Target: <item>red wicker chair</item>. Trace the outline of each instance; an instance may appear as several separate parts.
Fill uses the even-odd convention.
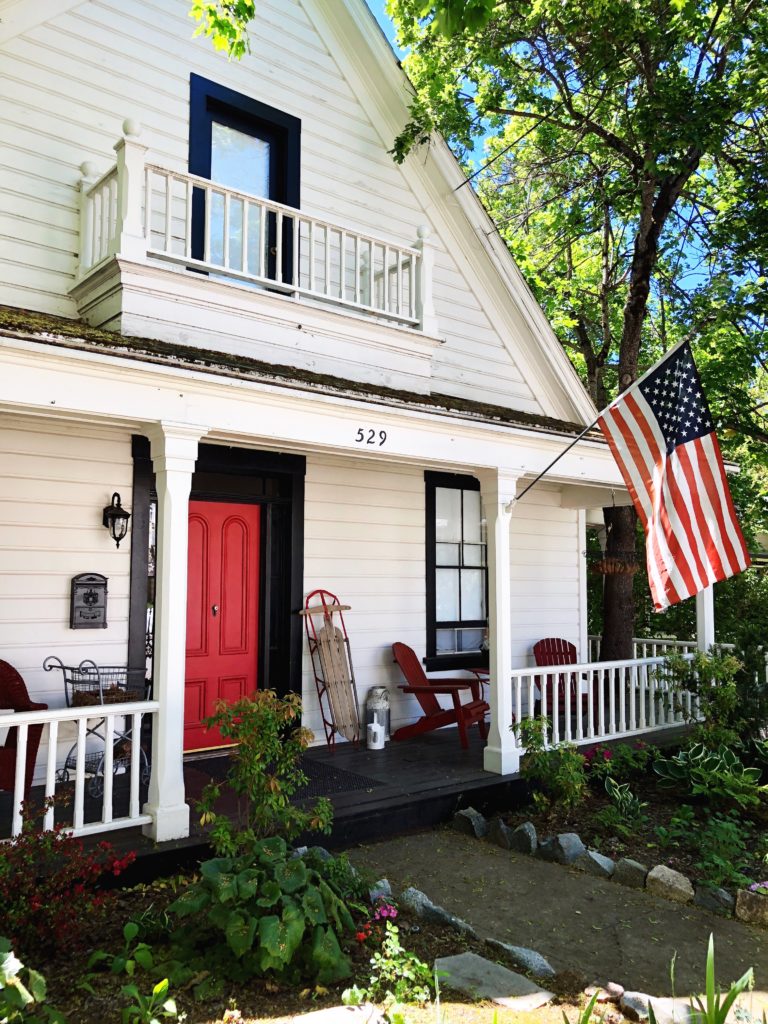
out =
[[[461,746],[466,749],[468,745],[467,727],[477,722],[482,739],[486,739],[487,731],[485,716],[490,709],[488,703],[481,698],[481,685],[480,680],[428,679],[414,651],[406,645],[398,642],[393,644],[394,657],[407,681],[407,685],[400,686],[401,691],[415,695],[424,714],[415,723],[400,728],[392,736],[392,740],[404,740],[455,723],[458,727]],[[443,709],[435,697],[441,694],[452,696],[453,708]],[[466,703],[461,702],[461,692],[471,691],[472,699]]]
[[[11,708],[16,712],[47,710],[48,705],[31,701],[23,679],[16,669],[7,662],[0,660],[0,708]],[[4,746],[0,748],[0,789],[13,791],[15,782],[18,728],[13,726],[8,732]],[[40,742],[44,726],[40,724],[30,726],[28,730],[26,756],[25,793],[30,789],[34,772]]]

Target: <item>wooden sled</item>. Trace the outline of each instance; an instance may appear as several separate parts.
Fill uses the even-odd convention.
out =
[[[305,619],[306,632],[326,740],[329,747],[334,748],[337,733],[356,745],[360,741],[360,715],[349,641],[342,613],[351,607],[341,604],[335,594],[319,589],[307,595],[304,609],[300,613]],[[319,616],[323,623],[317,629],[316,620]]]

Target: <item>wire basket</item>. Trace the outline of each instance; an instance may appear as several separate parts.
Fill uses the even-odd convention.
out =
[[[88,659],[75,666],[64,665],[58,658],[50,657],[43,664],[46,671],[56,668],[61,669],[64,680],[67,707],[81,707],[118,704],[144,700],[146,697],[147,687],[143,669],[130,669],[124,665],[97,665]]]

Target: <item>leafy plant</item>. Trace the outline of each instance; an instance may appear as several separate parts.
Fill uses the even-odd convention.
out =
[[[23,963],[14,955],[10,941],[6,938],[0,936],[0,1021],[4,1024],[42,1024],[47,1021],[51,1024],[66,1024],[64,1016],[46,1003],[46,983],[44,977],[37,971],[24,967]]]
[[[336,982],[350,975],[350,965],[338,942],[345,932],[354,930],[354,922],[344,901],[318,870],[307,866],[301,857],[288,857],[286,843],[278,836],[252,842],[244,855],[208,860],[201,865],[199,881],[190,885],[168,909],[171,914],[188,921],[173,934],[173,948],[184,962],[194,964],[197,956],[201,967],[236,981],[266,974],[308,976],[320,983]]]
[[[724,998],[716,986],[714,952],[714,937],[710,934],[707,954],[705,978],[705,1001],[697,996],[691,1005],[691,1016],[692,1024],[725,1024],[733,1003],[744,990],[753,983],[753,971],[751,967],[737,982],[733,983]]]
[[[589,1002],[576,1019],[575,1024],[590,1024],[599,993],[595,992]],[[563,1018],[564,1024],[570,1024],[569,1018],[563,1010]],[[602,1020],[602,1016],[598,1019]]]
[[[736,675],[742,666],[738,659],[731,655],[717,655],[696,651],[691,660],[676,654],[668,655],[664,665],[665,678],[671,683],[673,706],[675,710],[684,714],[689,721],[696,724],[695,741],[712,748],[726,745],[731,746],[740,744],[746,726],[741,713],[741,701],[736,682]],[[687,693],[692,696],[692,714],[688,713]]]
[[[641,741],[633,743],[619,743],[611,747],[603,744],[584,750],[585,765],[590,782],[604,782],[609,776],[617,782],[628,782],[644,775],[657,754],[657,749]]]
[[[691,844],[698,850],[699,858],[697,866],[708,883],[718,886],[743,886],[752,882],[741,870],[747,858],[747,849],[746,845],[747,833],[737,813],[726,815],[712,815],[698,832],[692,833]]]
[[[648,805],[632,793],[628,783],[618,783],[609,775],[605,780],[605,789],[611,801],[611,806],[597,813],[596,817],[603,827],[611,829],[626,837],[636,828],[641,826],[647,822],[647,817],[643,812]]]
[[[135,858],[134,852],[119,858],[108,841],[86,850],[81,840],[70,836],[61,824],[50,830],[40,830],[40,820],[35,814],[25,814],[21,834],[0,845],[0,903],[3,915],[3,926],[14,946],[24,954],[45,952],[78,945],[97,928],[107,911],[112,893],[96,889],[96,883],[106,873],[118,876]],[[42,811],[52,806],[52,801],[47,801]]]
[[[584,758],[572,744],[563,743],[552,747],[546,747],[544,730],[545,722],[540,719],[525,719],[515,726],[520,744],[525,747],[526,752],[522,762],[521,774],[535,789],[533,796],[534,804],[542,810],[554,802],[568,809],[578,806],[586,796],[587,787]]]
[[[121,951],[115,954],[100,949],[93,952],[86,963],[89,970],[97,966],[108,968],[113,975],[124,973],[130,977],[134,975],[137,967],[146,971],[151,971],[154,966],[154,957],[151,947],[145,942],[136,942],[140,929],[139,923],[128,921],[123,928],[124,945]]]
[[[132,983],[122,987],[122,993],[133,1001],[121,1010],[121,1015],[122,1024],[160,1024],[161,1020],[172,1020],[183,1021],[187,1015],[178,1013],[175,1000],[168,997],[169,985],[168,979],[163,979],[154,986],[151,994],[146,996],[141,993],[136,985]]]
[[[290,799],[308,780],[301,767],[301,755],[312,740],[312,732],[299,726],[301,718],[301,699],[294,693],[280,699],[273,690],[262,690],[231,704],[221,701],[216,704],[215,714],[206,720],[206,726],[217,728],[223,737],[238,744],[230,755],[230,765],[226,786],[238,796],[238,815],[235,821],[214,809],[221,792],[221,786],[213,783],[206,786],[199,804],[201,823],[212,825],[211,842],[217,855],[232,856],[267,837],[278,835],[290,840],[305,831],[329,832],[333,814],[330,800],[321,797],[309,808],[296,806]]]
[[[359,872],[350,862],[346,854],[341,854],[337,856],[329,856],[327,852],[316,847],[310,847],[302,858],[307,867],[315,869],[332,887],[337,894],[343,899],[367,906],[369,899],[370,883],[366,875]]]
[[[381,1002],[389,1006],[406,1002],[424,1004],[431,1000],[434,988],[434,981],[431,968],[414,954],[404,949],[400,941],[398,927],[390,920],[386,920],[384,937],[380,949],[370,958],[371,970],[368,988],[354,986],[343,993],[342,1000],[347,1005],[357,1005],[366,1000]]]
[[[676,815],[671,816],[668,826],[659,826],[654,830],[659,844],[662,848],[679,847],[687,844],[692,830],[695,826],[696,820],[695,811],[690,805],[684,804],[679,809]]]
[[[699,743],[669,758],[658,758],[654,764],[654,769],[659,776],[663,786],[680,788],[694,796],[703,796],[713,803],[730,809],[734,804],[743,809],[759,806],[760,796],[768,787],[759,787],[761,773],[758,768],[746,768],[734,751],[724,745],[713,751]]]

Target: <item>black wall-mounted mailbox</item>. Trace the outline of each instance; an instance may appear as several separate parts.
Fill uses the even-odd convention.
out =
[[[73,577],[71,584],[71,616],[70,625],[72,629],[86,629],[107,628],[107,577],[94,573],[84,573]]]

